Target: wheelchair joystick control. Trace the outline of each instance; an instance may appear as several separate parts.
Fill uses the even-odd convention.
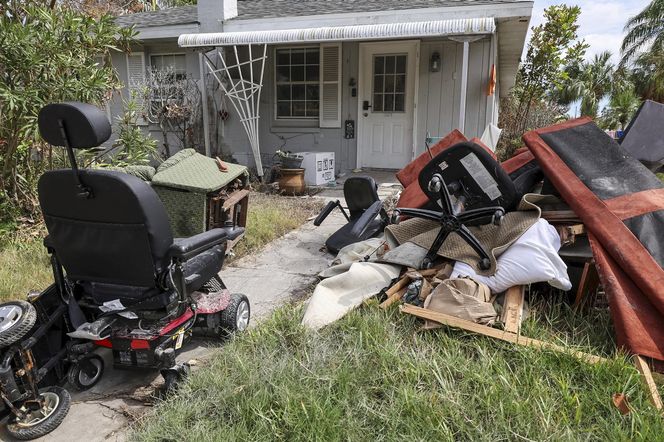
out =
[[[392,213],[391,218],[390,220],[391,224],[397,225],[400,223],[401,213],[399,210],[394,210]]]
[[[430,180],[428,184],[428,190],[431,192],[439,193],[440,192],[442,188],[443,182],[442,176],[439,174],[435,174]]]
[[[498,210],[494,213],[492,221],[494,225],[499,226],[502,224],[503,219],[505,215],[504,211],[500,210]]]

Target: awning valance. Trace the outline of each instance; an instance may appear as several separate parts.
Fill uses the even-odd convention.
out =
[[[495,32],[495,20],[491,17],[454,19],[418,22],[342,26],[292,29],[269,30],[246,32],[233,32],[184,34],[179,37],[178,44],[182,47],[207,47],[241,45],[262,44],[304,43],[342,41],[358,41],[411,38],[491,34]]]

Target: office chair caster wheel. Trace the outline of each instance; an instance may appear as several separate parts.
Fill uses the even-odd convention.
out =
[[[8,347],[22,339],[34,326],[36,319],[36,311],[33,305],[25,301],[18,300],[0,304],[0,349]]]
[[[398,225],[400,222],[401,215],[400,211],[396,210],[395,209],[392,213],[390,220],[390,223],[396,225]]]
[[[231,294],[231,299],[229,304],[224,310],[220,312],[220,333],[222,337],[228,337],[237,332],[244,332],[248,327],[250,319],[250,306],[248,298],[243,294],[234,293],[236,294]]]
[[[96,354],[92,354],[83,358],[74,364],[70,369],[68,376],[69,383],[75,387],[79,391],[84,391],[89,389],[98,383],[102,376],[104,371],[104,362],[102,357]]]
[[[19,409],[23,414],[22,418],[17,416],[7,425],[7,432],[16,439],[23,440],[30,440],[42,437],[53,431],[62,423],[70,408],[71,397],[68,391],[63,388],[55,386],[40,389],[39,398],[42,402],[40,408],[31,407],[25,402]]]
[[[493,216],[492,223],[497,226],[503,225],[502,224],[503,219],[505,215],[505,213],[503,211],[499,210],[495,212]]]
[[[479,268],[482,270],[489,270],[491,266],[491,263],[490,259],[486,258],[482,258],[479,263]]]

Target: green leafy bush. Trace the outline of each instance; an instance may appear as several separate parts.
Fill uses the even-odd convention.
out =
[[[58,2],[46,3],[34,0],[0,3],[0,211],[0,222],[10,221],[21,213],[29,215],[37,211],[36,182],[44,169],[53,167],[54,152],[40,140],[37,124],[37,116],[40,109],[48,103],[71,100],[102,104],[113,90],[121,86],[110,60],[111,52],[128,50],[134,34],[134,30],[117,27],[111,15],[103,15],[95,19]]]

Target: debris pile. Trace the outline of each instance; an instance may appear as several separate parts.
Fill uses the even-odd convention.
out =
[[[403,186],[396,207],[385,214],[375,196],[366,202],[358,201],[352,189],[344,189],[347,204],[355,213],[336,235],[345,238],[333,267],[323,272],[305,313],[302,324],[314,329],[330,324],[372,296],[379,296],[381,309],[399,303],[402,312],[423,318],[426,329],[448,325],[514,343],[564,351],[555,345],[520,336],[520,325],[524,315],[527,289],[533,283],[545,283],[569,293],[577,307],[601,286],[608,299],[619,345],[635,355],[638,369],[649,379],[649,366],[664,369],[664,247],[664,186],[654,173],[586,117],[525,133],[525,146],[500,164],[491,150],[476,139],[469,141],[456,129],[395,174]],[[664,135],[664,126],[656,117],[664,106],[647,102],[630,126],[628,147],[653,166],[652,156],[644,154],[649,139],[656,148]],[[575,351],[577,357],[592,363],[603,361],[599,357]],[[656,389],[651,389],[654,404],[661,404]]]

